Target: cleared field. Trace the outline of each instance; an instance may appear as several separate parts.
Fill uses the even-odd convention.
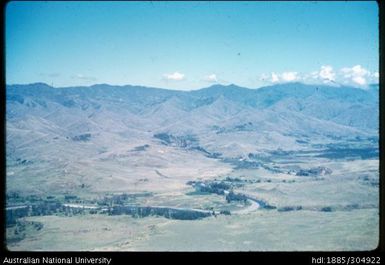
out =
[[[84,251],[183,251],[292,251],[309,250],[313,251],[342,250],[371,250],[377,247],[379,234],[378,229],[378,211],[371,209],[363,209],[343,212],[325,212],[303,211],[290,212],[262,211],[241,215],[211,217],[206,219],[191,221],[170,220],[159,217],[151,217],[138,219],[127,216],[114,216],[90,215],[67,217],[50,216],[38,217],[29,217],[25,220],[40,222],[44,225],[42,230],[29,234],[23,241],[8,246],[10,250],[55,251],[63,250]]]

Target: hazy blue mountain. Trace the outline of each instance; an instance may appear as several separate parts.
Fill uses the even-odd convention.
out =
[[[82,87],[54,88],[42,83],[26,85],[15,85],[7,86],[7,100],[8,118],[19,116],[24,112],[29,114],[46,115],[50,112],[62,107],[64,112],[70,109],[78,109],[86,113],[102,109],[118,112],[127,111],[138,115],[154,113],[172,120],[172,115],[178,116],[178,112],[192,112],[202,115],[206,110],[209,116],[223,117],[237,114],[234,112],[252,107],[257,112],[268,109],[280,112],[288,110],[301,113],[310,117],[331,121],[340,124],[362,129],[378,129],[378,93],[374,92],[376,88],[365,90],[349,87],[337,87],[309,85],[298,83],[283,84],[255,89],[242,88],[235,85],[224,86],[220,85],[214,85],[210,87],[188,92],[135,86],[112,86],[104,84]]]
[[[24,152],[26,148],[32,153],[48,144],[58,144],[59,138],[69,142],[69,146],[78,143],[72,139],[82,139],[99,147],[110,140],[120,143],[128,141],[146,144],[158,141],[152,136],[159,133],[166,133],[176,137],[194,136],[200,143],[202,148],[214,153],[219,152],[229,156],[242,156],[249,152],[267,149],[272,150],[279,148],[287,150],[295,150],[312,148],[312,144],[303,144],[306,137],[315,139],[324,144],[330,143],[337,139],[377,139],[379,118],[378,87],[366,90],[350,87],[337,87],[308,85],[297,83],[283,84],[255,89],[242,88],[235,85],[224,86],[218,85],[193,91],[180,91],[134,86],[113,86],[102,84],[85,87],[54,88],[42,83],[26,85],[9,85],[6,90],[7,142],[9,149]]]

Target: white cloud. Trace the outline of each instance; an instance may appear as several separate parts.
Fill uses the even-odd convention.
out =
[[[307,73],[302,73],[291,71],[281,73],[271,72],[271,75],[265,74],[261,74],[260,80],[271,83],[280,83],[297,81],[305,83],[316,84],[323,83],[334,86],[340,86],[341,84],[359,87],[364,88],[369,85],[375,83],[379,83],[379,75],[378,71],[374,72],[371,72],[365,68],[360,65],[356,65],[351,67],[344,67],[338,70],[334,70],[334,68],[330,65],[322,65],[319,70],[314,71],[310,71]]]
[[[353,82],[355,84],[362,85],[360,86],[365,85],[367,84],[367,80],[371,75],[369,71],[361,66],[362,65],[356,65],[352,67],[351,68],[347,67],[342,68],[340,71],[342,74],[344,80],[342,81],[345,83],[349,83]]]
[[[336,74],[334,71],[332,66],[328,65],[324,65],[322,66],[321,66],[320,70],[311,72],[310,76],[306,76],[305,75],[304,81],[308,79],[308,77],[309,77],[313,80],[311,81],[326,83],[330,84],[335,82],[336,78]]]
[[[357,84],[361,85],[365,85],[366,83],[366,79],[364,77],[360,76],[355,76],[357,77],[353,77],[352,80],[354,82]]]
[[[212,74],[207,76],[204,78],[205,81],[214,83],[218,82],[218,80],[216,74]]]
[[[318,79],[319,77],[319,72],[318,71],[315,71],[311,72],[310,76],[314,79]]]
[[[356,65],[350,68],[346,67],[341,69],[342,72],[344,73],[345,77],[358,76],[364,76],[368,74],[369,72],[368,70],[364,68],[360,65]]]
[[[279,82],[279,78],[277,74],[273,72],[272,74],[271,72],[271,82],[275,83],[278,82]]]
[[[297,72],[284,72],[283,74],[282,72],[281,79],[286,82],[290,82],[295,81],[299,79],[298,74]]]
[[[165,79],[170,80],[179,81],[184,80],[185,76],[184,74],[177,72],[175,72],[171,74],[165,74],[163,75]]]
[[[334,81],[335,79],[335,74],[332,67],[333,66],[327,65],[323,66],[321,66],[321,68],[318,74],[321,79],[329,81]]]
[[[261,81],[268,81],[272,83],[287,82],[291,82],[299,79],[298,74],[297,72],[284,72],[281,74],[273,72],[272,71],[270,75],[262,74],[260,78]]]
[[[371,78],[370,78],[372,83],[379,83],[379,72],[375,72],[371,74]]]

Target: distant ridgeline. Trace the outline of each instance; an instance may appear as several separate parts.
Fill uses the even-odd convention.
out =
[[[349,127],[359,131],[349,131],[361,135],[360,129],[370,133],[377,132],[379,125],[379,93],[378,86],[372,86],[366,90],[350,87],[337,87],[321,85],[307,85],[299,83],[292,83],[282,84],[256,89],[249,89],[232,85],[225,86],[216,85],[198,90],[188,91],[182,91],[136,86],[113,86],[105,84],[100,84],[87,87],[76,87],[54,88],[42,83],[25,85],[7,85],[6,89],[7,111],[7,120],[27,115],[38,115],[49,110],[61,111],[61,107],[70,114],[80,113],[87,113],[87,118],[92,120],[93,116],[104,111],[126,111],[142,118],[160,118],[166,124],[182,117],[191,118],[205,116],[200,125],[211,125],[213,130],[220,133],[235,131],[252,131],[265,128],[258,128],[262,119],[269,122],[284,126],[289,133],[299,125],[299,118],[302,122],[302,132],[311,129],[317,125],[321,125],[318,132],[336,136],[340,135],[334,132]],[[225,117],[239,117],[238,122],[233,124],[222,124],[217,120]],[[259,115],[260,119],[252,118],[246,121],[247,116],[254,113]],[[88,135],[78,137],[73,135],[75,141],[88,139]],[[284,124],[282,119],[289,119],[290,124]],[[322,121],[328,123],[316,124]]]

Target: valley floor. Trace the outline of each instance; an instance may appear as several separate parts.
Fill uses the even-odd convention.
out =
[[[236,169],[230,174],[207,180],[199,180],[191,181],[177,192],[149,193],[111,197],[122,201],[114,202],[116,206],[108,207],[108,215],[100,205],[82,202],[64,203],[61,209],[47,215],[21,217],[12,225],[7,228],[7,245],[10,251],[28,250],[35,251],[215,251],[300,251],[371,250],[377,247],[379,236],[378,182],[378,160],[346,160],[330,162],[323,161],[322,165],[326,166],[332,170],[334,174],[321,176],[301,176],[264,169]],[[186,211],[179,215],[171,216],[160,210],[166,205],[172,210]],[[137,205],[136,212],[119,212],[124,205]],[[98,204],[107,200],[107,204],[112,205],[107,196]],[[194,210],[204,214],[196,216]]]
[[[8,246],[11,251],[29,250],[34,251],[177,251],[322,251],[371,250],[377,247],[379,235],[378,230],[378,211],[374,209],[361,209],[344,212],[325,212],[303,211],[290,212],[262,211],[241,215],[211,217],[200,220],[171,220],[160,217],[149,217],[141,219],[125,216],[115,216],[89,215],[69,217],[47,216],[26,218],[27,221],[43,223],[44,228],[29,235],[22,241]]]

